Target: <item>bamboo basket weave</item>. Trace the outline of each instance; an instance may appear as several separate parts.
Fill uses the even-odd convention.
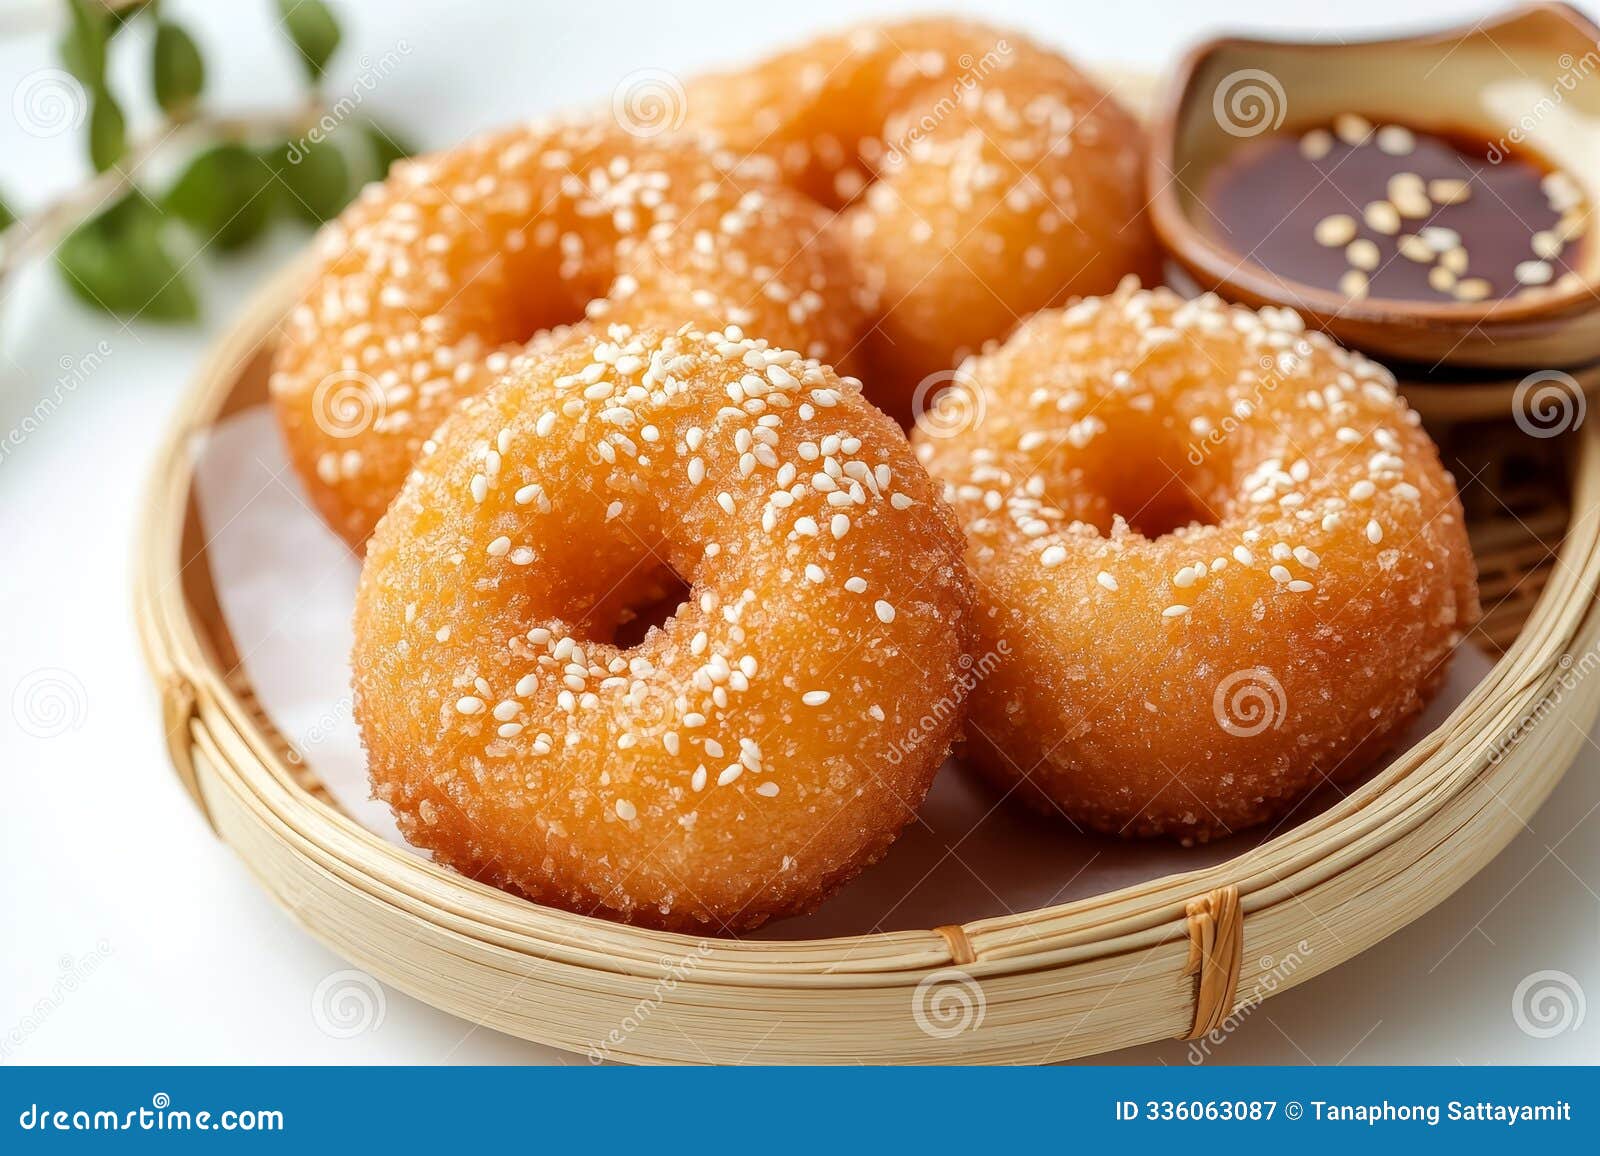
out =
[[[335,951],[388,984],[460,1017],[523,1038],[626,1062],[1034,1062],[1074,1058],[1170,1037],[1195,1037],[1225,1027],[1230,1015],[1346,960],[1428,911],[1468,880],[1521,829],[1573,760],[1600,708],[1600,678],[1583,678],[1600,645],[1600,434],[1590,422],[1554,441],[1520,435],[1499,395],[1425,386],[1412,393],[1451,462],[1464,462],[1484,484],[1463,491],[1487,616],[1473,639],[1497,661],[1446,722],[1405,749],[1378,775],[1322,813],[1225,862],[1066,904],[941,927],[808,941],[714,941],[633,928],[538,906],[453,873],[387,842],[348,817],[259,706],[220,609],[194,491],[195,444],[217,420],[263,401],[273,339],[304,270],[291,269],[266,288],[204,365],[158,457],[141,533],[136,611],[149,664],[160,691],[173,766],[205,818],[292,917]],[[953,1032],[934,1005],[955,999],[964,1015]]]

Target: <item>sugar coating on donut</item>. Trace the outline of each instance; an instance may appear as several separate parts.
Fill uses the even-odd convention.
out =
[[[485,389],[531,337],[556,325],[622,321],[637,325],[738,324],[782,346],[838,361],[856,345],[865,315],[827,212],[779,181],[771,161],[741,157],[696,136],[637,138],[600,121],[550,121],[489,134],[454,149],[396,165],[386,181],[371,186],[318,237],[319,268],[288,318],[270,382],[292,457],[327,522],[354,545],[366,539],[426,439],[457,401]]]
[[[1478,611],[1474,569],[1458,494],[1432,443],[1382,367],[1305,329],[1292,311],[1228,307],[1211,295],[1191,300],[1127,284],[1111,295],[1034,316],[1001,348],[967,362],[913,435],[920,459],[940,478],[966,529],[980,596],[980,648],[1005,640],[1016,656],[972,696],[967,756],[1035,806],[1064,813],[1079,825],[1119,834],[1208,839],[1284,814],[1311,789],[1363,771],[1422,705]]]
[[[375,794],[391,806],[407,839],[467,874],[573,910],[665,927],[728,931],[807,909],[882,853],[916,810],[958,730],[968,675],[972,593],[955,518],[897,426],[863,399],[855,380],[729,327],[714,332],[584,331],[549,340],[443,426],[373,535],[358,591],[353,662],[359,716]],[[690,587],[673,614],[630,644],[617,638],[639,606],[670,589],[678,573]]]
[[[864,26],[817,40],[749,67],[690,83],[685,107],[690,122],[718,132],[732,148],[764,152],[777,160],[791,180],[820,200],[842,208],[852,254],[879,302],[881,317],[868,342],[870,394],[899,417],[912,409],[917,383],[1009,332],[1019,317],[1078,295],[1109,292],[1126,273],[1152,277],[1160,270],[1158,249],[1143,213],[1144,136],[1138,123],[1104,88],[1063,57],[1017,33],[967,21],[938,19]]]

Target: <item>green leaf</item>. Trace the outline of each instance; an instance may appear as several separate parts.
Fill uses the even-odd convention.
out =
[[[126,125],[121,111],[115,100],[105,88],[99,88],[94,94],[89,130],[89,154],[96,171],[103,172],[120,160],[126,151]]]
[[[0,198],[0,232],[2,232],[16,222],[17,218],[3,198]]]
[[[55,258],[73,292],[90,306],[116,314],[172,321],[193,319],[198,313],[197,302],[174,260],[162,242],[162,214],[136,190],[131,190],[105,211],[76,228],[59,246]]]
[[[333,218],[347,204],[353,192],[348,164],[341,150],[328,139],[315,142],[286,142],[275,155],[269,158],[275,173],[288,190],[282,201],[296,215],[314,224]]]
[[[337,22],[330,9],[320,0],[277,0],[282,22],[299,53],[313,83],[320,80],[330,59],[340,43],[341,34]]]
[[[205,78],[204,64],[197,45],[190,35],[180,25],[164,20],[158,24],[154,41],[152,72],[157,102],[169,116],[180,119],[187,115],[203,87]]]
[[[107,42],[110,34],[106,8],[92,0],[67,0],[69,22],[58,50],[63,66],[90,90],[102,87],[104,80]]]
[[[361,125],[362,132],[368,142],[374,163],[375,179],[383,179],[394,162],[414,155],[415,149],[394,131],[369,120]]]
[[[224,249],[235,249],[259,237],[271,219],[274,204],[272,174],[257,152],[236,143],[223,143],[195,155],[163,200],[165,208],[197,230],[204,244],[215,244]]]

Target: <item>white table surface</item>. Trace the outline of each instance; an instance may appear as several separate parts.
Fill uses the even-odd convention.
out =
[[[110,352],[0,466],[0,971],[0,1062],[317,1063],[583,1063],[579,1058],[477,1028],[388,990],[380,1023],[346,1039],[319,1028],[313,993],[344,964],[278,911],[227,848],[212,837],[174,779],[163,745],[157,703],[140,660],[130,601],[133,536],[150,455],[200,357],[256,284],[307,240],[285,224],[258,251],[226,261],[197,263],[207,316],[196,327],[122,326],[80,309],[48,268],[34,267],[0,288],[0,432],[19,429],[63,370],[105,341]],[[1209,1063],[1563,1063],[1600,1061],[1600,1007],[1578,1020],[1585,993],[1600,995],[1600,750],[1592,737],[1556,793],[1498,859],[1442,906],[1355,960],[1266,1004],[1213,1053]],[[606,99],[619,76],[645,66],[683,73],[844,22],[865,9],[908,10],[909,5],[814,0],[802,5],[344,1],[346,41],[330,77],[329,92],[348,92],[368,61],[403,48],[399,64],[366,99],[425,146],[447,145],[474,129],[578,100]],[[1215,27],[1393,28],[1394,3],[1348,0],[1332,9],[1273,1],[1070,4],[1003,1],[973,6],[1088,58],[1160,67],[1197,34]],[[206,44],[214,107],[254,108],[296,92],[297,69],[264,1],[169,3]],[[35,139],[0,113],[0,188],[15,206],[35,203],[81,177],[79,138]],[[38,4],[0,3],[0,98],[35,69],[54,64]],[[1512,1002],[1526,976],[1564,972],[1575,984],[1567,1027],[1548,1038],[1519,1029]],[[36,713],[25,728],[21,696],[56,693],[64,708],[62,733],[40,738]],[[1479,6],[1409,0],[1405,19],[1476,18]],[[1110,1062],[1188,1063],[1182,1043],[1127,1049]]]

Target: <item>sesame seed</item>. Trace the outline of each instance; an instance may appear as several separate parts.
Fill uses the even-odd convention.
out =
[[[1313,585],[1308,581],[1300,579],[1296,579],[1286,583],[1286,589],[1292,592],[1306,592],[1313,589]]]
[[[1426,264],[1431,263],[1435,255],[1433,249],[1420,236],[1413,234],[1407,234],[1400,237],[1397,242],[1398,250],[1402,256],[1415,263]]]
[[[482,712],[486,708],[483,700],[475,696],[463,696],[456,703],[456,710],[463,715],[471,716]]]
[[[1388,155],[1397,156],[1407,155],[1413,151],[1416,143],[1413,133],[1402,125],[1388,124],[1376,131],[1375,142],[1378,148]]]
[[[1382,528],[1376,520],[1369,520],[1366,527],[1366,535],[1369,541],[1374,544],[1380,543],[1383,536],[1383,532]]]
[[[624,799],[617,799],[614,805],[616,816],[626,822],[632,822],[637,816],[637,807],[631,802]]]
[[[896,616],[896,608],[888,602],[880,599],[876,601],[874,607],[876,615],[880,621],[886,624],[892,623]]]
[[[1391,236],[1398,233],[1401,226],[1401,216],[1396,207],[1388,200],[1368,202],[1363,211],[1363,219],[1369,227],[1378,233]]]
[[[1052,545],[1043,550],[1039,556],[1040,563],[1047,568],[1052,568],[1065,562],[1067,558],[1067,551],[1059,545]]]
[[[1180,604],[1168,605],[1162,612],[1164,618],[1173,618],[1188,614],[1190,607]]]
[[[1097,574],[1096,580],[1100,586],[1109,591],[1116,591],[1118,588],[1118,584],[1114,576],[1103,570]]]
[[[1518,263],[1514,269],[1514,276],[1519,283],[1530,285],[1543,285],[1548,283],[1552,280],[1554,273],[1553,268],[1549,262],[1542,260],[1531,260]]]
[[[805,693],[802,697],[802,701],[805,705],[814,707],[822,705],[829,701],[831,697],[831,692],[823,690],[813,690]]]
[[[1350,264],[1358,270],[1369,271],[1375,270],[1380,262],[1380,252],[1376,244],[1369,239],[1361,238],[1351,242],[1345,249],[1345,255]]]
[[[1446,206],[1458,204],[1470,199],[1471,185],[1466,179],[1446,178],[1436,178],[1427,183],[1427,196],[1435,203]]]
[[[1251,551],[1243,545],[1235,546],[1232,552],[1233,558],[1242,565],[1249,566],[1253,564],[1254,557]]]
[[[1299,145],[1300,152],[1306,159],[1317,160],[1326,157],[1331,150],[1334,142],[1333,136],[1324,129],[1315,129],[1306,133],[1300,138]]]
[[[1362,145],[1372,135],[1373,125],[1365,118],[1355,113],[1341,113],[1334,119],[1333,130],[1340,140],[1349,145],[1354,146]]]
[[[868,585],[865,579],[858,576],[852,576],[844,582],[844,587],[847,591],[857,594],[863,593],[868,589]]]
[[[779,793],[779,785],[771,781],[766,781],[755,788],[755,793],[764,797],[776,797]]]
[[[1346,245],[1356,237],[1357,224],[1353,217],[1346,214],[1333,214],[1320,220],[1314,228],[1314,239],[1324,247],[1335,248]]]

